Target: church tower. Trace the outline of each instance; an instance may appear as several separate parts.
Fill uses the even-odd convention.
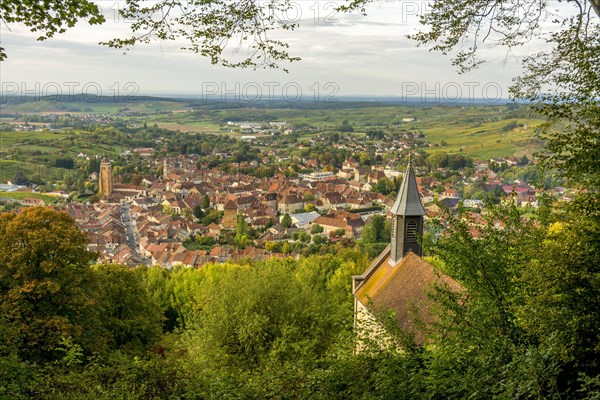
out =
[[[426,214],[420,199],[414,170],[412,164],[412,156],[411,156],[396,200],[390,210],[392,214],[391,245],[390,264],[396,265],[410,250],[418,256],[422,256],[422,248],[418,241],[423,233],[423,216]]]
[[[165,179],[166,180],[169,173],[168,162],[167,164],[167,159],[164,159],[163,162],[163,179]]]
[[[112,194],[113,188],[112,171],[112,167],[110,162],[105,156],[101,161],[100,165],[99,186],[99,194],[103,197],[108,197]]]

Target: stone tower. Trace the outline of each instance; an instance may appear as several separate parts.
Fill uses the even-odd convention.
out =
[[[422,257],[422,249],[419,240],[423,233],[423,216],[426,214],[420,199],[411,157],[408,164],[397,198],[390,210],[392,214],[391,247],[390,262],[394,265],[400,261],[407,252],[411,251],[417,255]]]
[[[164,159],[163,162],[163,179],[165,179],[166,180],[169,173],[168,162],[167,164],[167,159]]]
[[[99,194],[103,197],[108,197],[112,194],[113,188],[112,171],[112,167],[110,162],[105,156],[101,161],[100,165],[99,186]]]

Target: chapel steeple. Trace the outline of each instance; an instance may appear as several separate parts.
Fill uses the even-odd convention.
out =
[[[391,263],[395,265],[403,258],[405,254],[411,251],[417,255],[422,257],[422,250],[419,240],[423,233],[423,217],[426,213],[421,202],[419,194],[414,170],[412,164],[412,156],[410,156],[407,168],[395,202],[390,210],[392,214],[391,245],[391,252],[390,257]]]

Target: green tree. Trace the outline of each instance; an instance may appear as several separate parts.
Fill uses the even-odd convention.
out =
[[[251,241],[248,236],[247,231],[247,224],[242,213],[238,213],[237,218],[236,229],[235,242],[237,246],[243,248],[249,245]]]
[[[363,229],[359,243],[362,250],[371,258],[377,257],[389,243],[391,232],[391,225],[384,215],[375,214],[368,219]]]
[[[343,132],[354,132],[354,128],[350,124],[348,120],[344,120],[339,128],[340,131]],[[339,136],[337,141],[336,139],[334,142],[336,142],[339,140]]]
[[[189,220],[192,220],[193,215],[194,215],[192,210],[191,209],[186,207],[186,208],[183,209],[182,213],[185,218]]]
[[[303,197],[303,201],[306,202],[310,202],[315,200],[314,194],[311,192],[308,191],[304,193]]]
[[[5,322],[15,328],[14,345],[25,360],[51,360],[58,356],[57,349],[63,337],[71,337],[88,351],[95,346],[93,341],[98,339],[93,325],[98,323],[94,318],[92,289],[93,282],[89,273],[89,264],[97,255],[86,250],[87,236],[78,230],[74,220],[65,213],[42,207],[31,207],[18,214],[8,213],[0,214],[0,312]]]
[[[575,385],[581,385],[581,376],[597,376],[600,371],[597,361],[600,356],[597,344],[600,339],[600,294],[600,246],[597,239],[600,234],[600,224],[597,217],[583,215],[577,208],[571,206],[558,220],[549,225],[537,247],[526,249],[532,260],[517,283],[527,288],[516,314],[525,331],[539,341],[541,350],[559,359],[563,366],[560,379]]]
[[[315,235],[323,232],[324,230],[324,229],[321,225],[314,223],[311,225],[311,229],[310,231],[312,235]]]
[[[163,318],[162,311],[159,305],[148,292],[143,277],[144,270],[138,269],[130,269],[122,265],[110,264],[100,264],[93,268],[98,290],[97,294],[102,324],[108,334],[105,336],[110,349],[118,349],[131,351],[139,353],[153,345],[162,332]]]
[[[15,174],[11,180],[11,183],[15,185],[21,185],[26,186],[30,184],[29,180],[21,169],[18,169]]]
[[[379,179],[373,190],[374,191],[378,193],[380,193],[384,195],[387,195],[396,191],[396,187],[393,181],[390,180],[386,178],[382,178],[380,179]]]
[[[218,211],[213,209],[207,214],[202,218],[201,222],[202,224],[207,226],[211,224],[212,223],[217,223],[221,220],[222,216],[221,212]]]
[[[203,198],[202,203],[201,205],[204,210],[207,210],[209,207],[210,209],[210,199],[208,195],[209,194],[205,194]]]
[[[436,152],[432,154],[427,158],[427,164],[432,168],[444,168],[448,166],[448,154],[445,152]]]
[[[74,168],[75,164],[72,158],[68,157],[62,158],[58,157],[60,158],[55,159],[54,165],[59,168],[72,169]]]
[[[309,203],[307,203],[304,208],[304,212],[306,212],[308,213],[316,210],[315,206],[313,204]]]
[[[306,231],[302,230],[298,232],[298,240],[303,243],[307,243],[309,242],[311,238],[310,236]]]
[[[272,253],[274,252],[277,253],[281,252],[281,246],[280,242],[272,241],[267,241],[264,246],[266,251],[268,251]]]
[[[194,206],[193,215],[199,220],[201,220],[205,215],[204,210],[203,212],[202,207],[198,206],[196,206],[195,208]]]
[[[286,228],[290,228],[292,225],[292,220],[289,214],[287,213],[282,217],[281,222],[282,227]]]
[[[203,304],[196,317],[195,332],[191,340],[197,343],[195,355],[212,364],[224,364],[235,370],[252,370],[266,364],[283,365],[289,360],[307,359],[321,357],[338,339],[341,323],[340,306],[335,303],[325,288],[312,286],[295,275],[294,271],[298,268],[296,262],[273,260],[257,264],[252,267],[237,265],[217,266],[205,271]],[[216,272],[218,279],[210,278]]]
[[[431,340],[436,343],[428,373],[435,385],[432,392],[442,397],[496,396],[510,399],[522,395],[533,398],[570,398],[591,396],[599,391],[586,383],[598,374],[597,352],[598,326],[591,320],[597,320],[600,301],[598,271],[599,250],[595,238],[598,234],[597,217],[562,212],[552,216],[562,221],[550,225],[528,222],[522,218],[515,206],[492,210],[485,218],[485,224],[475,223],[468,214],[447,218],[448,235],[437,237],[429,250],[442,261],[441,268],[462,283],[463,289],[458,291],[441,286],[433,290],[431,295],[439,303],[439,319],[431,333]],[[504,228],[497,228],[500,220]]]
[[[94,157],[91,157],[87,165],[86,170],[87,175],[90,175],[95,172],[99,174],[100,164],[100,160]]]
[[[327,238],[324,236],[317,234],[316,234],[312,236],[312,240],[313,244],[317,245],[321,245],[327,242]]]
[[[377,214],[375,214],[368,219],[363,229],[361,236],[361,242],[366,243],[371,243],[388,242],[391,234],[391,228],[385,216]]]
[[[346,230],[342,228],[339,228],[334,231],[330,232],[330,237],[344,237],[346,234]]]

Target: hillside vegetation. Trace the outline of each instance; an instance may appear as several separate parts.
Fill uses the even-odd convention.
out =
[[[449,217],[449,235],[425,243],[433,262],[464,285],[463,292],[452,292],[443,287],[429,289],[438,306],[438,323],[421,327],[430,341],[420,348],[392,324],[388,327],[394,339],[387,350],[374,345],[355,355],[350,277],[363,271],[369,262],[359,250],[346,250],[336,255],[206,265],[200,269],[126,268],[115,264],[93,265],[94,254],[85,250],[85,237],[66,214],[37,206],[17,214],[0,213],[0,398],[21,399],[105,399],[242,398],[273,399],[306,398],[383,399],[596,398],[600,393],[598,341],[600,321],[598,216],[569,208],[555,214],[543,206],[535,223],[525,223],[514,207],[497,209],[479,229],[480,239],[472,239],[470,226],[460,217]],[[503,231],[496,228],[498,219],[506,225]]]

